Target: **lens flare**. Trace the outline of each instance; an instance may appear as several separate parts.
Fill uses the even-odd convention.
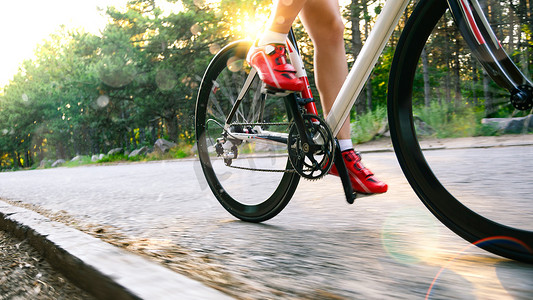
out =
[[[531,253],[533,253],[533,249],[532,249],[526,244],[522,241],[512,237],[500,236],[494,236],[492,237],[488,237],[475,242],[466,246],[458,252],[455,256],[448,260],[448,261],[437,273],[435,277],[431,283],[426,294],[425,299],[428,299],[431,294],[432,290],[441,274],[447,269],[451,267],[452,263],[456,261],[459,257],[466,253],[467,250],[473,246],[483,246],[484,244],[497,243],[508,243],[522,248],[526,250]]]
[[[214,55],[215,54],[219,52],[221,48],[219,44],[215,43],[209,45],[209,49],[210,53]]]
[[[106,107],[109,103],[110,100],[108,96],[106,95],[102,95],[98,97],[96,101],[97,106],[101,108]]]
[[[436,220],[424,210],[417,208],[405,208],[392,212],[384,222],[382,229],[381,236],[382,244],[386,252],[393,258],[401,263],[412,264],[429,260],[434,254],[439,242],[439,228]]]
[[[240,71],[243,67],[243,60],[237,57],[233,57],[229,59],[228,58],[227,65],[228,69],[232,72],[236,72]]]

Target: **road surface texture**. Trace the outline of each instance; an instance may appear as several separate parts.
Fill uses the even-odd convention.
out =
[[[330,175],[319,181],[302,180],[293,199],[280,215],[262,224],[251,224],[236,220],[220,206],[201,177],[197,160],[188,160],[24,171],[0,174],[0,197],[7,203],[36,211],[49,218],[88,233],[110,243],[151,259],[171,269],[241,299],[420,299],[427,296],[432,299],[533,299],[533,266],[498,257],[468,244],[439,223],[420,202],[404,178],[392,151],[364,153],[364,163],[389,184],[389,193],[357,199],[355,205],[348,205],[344,199],[339,179]],[[508,147],[441,149],[436,145],[427,158],[442,162],[442,173],[452,168],[464,177],[451,179],[451,185],[464,184],[466,197],[470,194],[469,189],[489,193],[510,166],[532,164],[521,156],[510,153],[532,153],[532,146]],[[532,230],[532,200],[489,203],[470,198],[472,207],[502,222]],[[484,158],[478,164],[489,162],[497,170],[496,179],[464,181],[481,167],[469,163],[477,158]],[[531,172],[524,172],[515,189],[507,184],[502,188],[522,195],[530,193]],[[474,182],[481,182],[481,186],[473,186]]]

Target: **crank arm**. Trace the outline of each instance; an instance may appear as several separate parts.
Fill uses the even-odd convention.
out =
[[[347,202],[350,204],[353,204],[358,194],[353,190],[349,176],[348,171],[344,162],[340,148],[340,146],[337,139],[335,139],[336,144],[336,148],[334,156],[334,163],[337,170],[342,183]]]
[[[303,147],[307,147],[305,145],[309,148],[308,151],[303,152],[310,152],[311,145],[315,145],[312,139],[313,138],[308,136],[303,117],[302,116],[298,102],[295,95],[293,93],[291,98],[287,101],[289,109],[292,115],[294,124],[295,124]]]

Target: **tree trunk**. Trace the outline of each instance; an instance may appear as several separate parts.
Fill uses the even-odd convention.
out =
[[[20,154],[18,152],[14,152],[14,157],[16,161],[16,167],[22,167],[21,162]]]
[[[369,111],[373,110],[372,95],[372,91],[373,93],[371,78],[369,78],[366,83],[366,100],[367,108]]]
[[[130,146],[129,139],[129,138],[127,130],[124,130],[122,136],[123,136],[123,140],[124,146],[122,146],[126,149],[129,149],[129,144]]]
[[[30,167],[32,164],[31,156],[31,152],[28,150],[29,151],[25,151],[25,165],[26,167]]]
[[[356,58],[360,52],[362,48],[361,32],[359,28],[360,24],[360,20],[361,8],[359,4],[359,0],[352,0],[350,6],[350,16],[351,26],[352,38],[351,40],[353,56]],[[365,1],[367,0],[362,0]]]
[[[363,0],[362,3],[362,8],[364,20],[364,33],[365,39],[368,38],[370,31],[370,21],[368,11],[368,5],[367,0]],[[372,100],[372,94],[373,90],[372,86],[371,77],[369,77],[366,83],[366,98],[367,108],[370,112],[373,108]]]
[[[351,30],[352,34],[351,39],[352,52],[355,60],[360,52],[362,48],[362,43],[360,27],[361,17],[361,6],[358,0],[352,0],[350,6],[350,14]],[[360,93],[358,97],[355,107],[357,113],[361,113],[365,111],[366,101],[364,101],[365,95],[364,93]],[[363,3],[367,0],[362,0]]]
[[[483,87],[485,102],[485,114],[488,115],[492,113],[493,109],[492,105],[493,103],[490,90],[489,84],[491,80],[487,72],[483,69]]]
[[[454,105],[458,106],[461,105],[462,100],[461,87],[461,77],[460,73],[461,65],[460,57],[459,53],[461,52],[461,48],[460,43],[456,42],[455,43],[456,47],[455,48],[454,62],[453,66],[454,82]],[[457,41],[457,38],[453,40]]]
[[[146,132],[145,127],[140,127],[139,130],[139,139],[140,143],[144,144],[145,142],[146,144]]]
[[[174,115],[170,117],[164,119],[167,130],[167,134],[168,134],[170,140],[174,142],[178,142],[178,126],[177,117]]]
[[[533,26],[532,21],[533,16],[531,11],[533,8],[532,6],[533,4],[531,0],[521,0],[519,6],[520,12],[521,13],[517,14],[519,18],[518,31],[518,45],[516,46],[521,53],[521,61],[522,71],[527,78],[531,77],[529,70],[529,65],[531,48],[528,44],[527,38],[524,42],[522,39],[523,31],[523,27],[527,28],[529,31],[533,30]]]
[[[56,146],[56,154],[57,158],[62,159],[67,159],[66,154],[65,148],[62,142],[58,142]]]
[[[151,125],[151,144],[154,144],[158,137],[157,126],[157,122],[154,121]]]
[[[429,73],[428,58],[426,48],[425,46],[422,51],[421,56],[423,68],[423,72],[424,90],[424,103],[426,107],[429,107],[431,102],[430,99],[430,84]]]
[[[472,69],[472,104],[475,106],[479,105],[478,104],[478,98],[477,89],[479,80],[478,73],[477,63],[475,59],[473,58],[471,59]]]
[[[445,43],[444,56],[445,54],[446,69],[447,67],[445,78],[445,95],[446,103],[450,103],[451,101],[451,82],[450,84],[451,78],[450,74],[451,66],[451,57],[450,59],[451,53],[449,43]],[[446,35],[446,39],[447,41],[451,41],[451,36],[448,30],[447,22],[444,22],[444,30]]]

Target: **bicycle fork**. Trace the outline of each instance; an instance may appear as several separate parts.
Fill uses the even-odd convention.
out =
[[[489,76],[501,87],[507,89],[510,93],[510,102],[517,110],[530,110],[533,106],[533,84],[530,79],[523,74],[521,70],[517,67],[504,50],[489,23],[481,7],[480,3],[476,0],[467,1],[463,0],[447,1],[453,17],[461,33],[472,52],[478,60],[483,66]]]

